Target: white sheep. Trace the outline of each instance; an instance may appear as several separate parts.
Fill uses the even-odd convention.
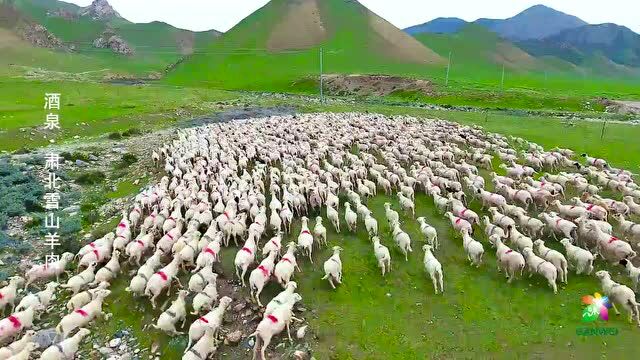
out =
[[[317,216],[316,218],[316,222],[314,228],[314,236],[318,239],[318,243],[326,246],[327,244],[327,230],[325,226],[323,225],[321,216]]]
[[[297,239],[298,246],[306,252],[308,256],[311,263],[313,264],[312,256],[313,244],[313,240],[314,242],[313,236],[309,230],[308,225],[308,218],[304,216],[301,219],[301,229]]]
[[[248,268],[255,260],[256,243],[253,236],[250,232],[249,238],[245,242],[243,246],[236,254],[234,261],[234,265],[236,276],[241,279],[242,285],[244,288],[245,284],[245,276]],[[240,269],[242,271],[240,274]]]
[[[281,243],[283,235],[283,232],[278,232],[278,233],[267,242],[266,242],[264,246],[263,245],[262,254],[263,256],[267,256],[269,253],[274,252],[278,255],[280,255],[281,247]]]
[[[294,281],[290,281],[285,285],[284,290],[277,294],[267,305],[264,312],[264,316],[271,314],[277,307],[289,301],[289,298],[295,295],[300,296],[294,292],[297,288],[297,283]]]
[[[155,300],[166,287],[167,289],[167,295],[170,291],[171,285],[174,279],[179,283],[179,279],[176,277],[181,259],[177,255],[170,263],[151,276],[147,282],[144,292],[145,296],[151,297],[152,308],[156,308]]]
[[[125,288],[125,291],[130,292],[138,296],[143,295],[147,284],[148,280],[161,265],[162,251],[156,250],[153,256],[150,257],[138,270],[135,276],[132,278],[129,286]]]
[[[218,275],[213,271],[212,267],[205,267],[196,273],[191,276],[189,280],[188,287],[189,291],[194,292],[201,292],[208,284],[215,283],[217,279]]]
[[[196,260],[196,268],[191,272],[196,272],[205,267],[212,266],[216,262],[220,261],[221,237],[217,236],[202,249]]]
[[[568,264],[566,259],[563,254],[553,249],[546,247],[543,240],[537,240],[533,242],[533,248],[537,253],[537,255],[546,260],[550,262],[556,267],[560,280],[566,284],[568,280]]]
[[[590,275],[594,268],[593,263],[595,258],[592,253],[580,247],[576,246],[572,244],[572,240],[568,238],[565,238],[559,241],[565,248],[566,253],[568,262],[568,266],[570,266],[576,269],[576,274],[585,274]]]
[[[435,228],[427,223],[425,217],[418,217],[417,220],[419,223],[421,232],[425,237],[426,242],[436,251],[439,245],[438,241],[437,232]]]
[[[472,238],[466,231],[462,231],[463,242],[463,246],[467,255],[467,257],[471,264],[475,266],[479,268],[482,262],[482,257],[484,253],[484,249],[481,243]]]
[[[640,316],[639,305],[636,300],[636,295],[630,288],[624,285],[614,282],[611,278],[610,274],[607,271],[602,270],[595,272],[595,276],[600,280],[603,292],[611,301],[612,306],[616,314],[620,314],[615,304],[622,305],[629,313],[629,322],[632,323],[634,316],[639,327],[640,325]]]
[[[436,259],[431,250],[431,246],[427,244],[423,245],[424,254],[423,263],[426,271],[429,275],[432,281],[435,293],[436,294],[444,292],[443,283],[443,274],[442,267],[439,261]]]
[[[632,262],[626,259],[621,259],[619,263],[626,268],[627,272],[627,274],[631,280],[634,287],[634,291],[638,291],[638,286],[640,282],[640,268],[637,267],[632,264]]]
[[[263,306],[260,300],[260,295],[265,286],[268,282],[274,269],[274,265],[276,253],[275,251],[271,251],[267,257],[263,259],[257,268],[253,270],[250,274],[249,281],[250,292],[251,298],[257,302],[259,306]]]
[[[473,228],[471,224],[466,220],[462,218],[454,216],[451,212],[446,212],[445,215],[449,218],[451,225],[456,231],[460,232],[465,231],[471,234],[473,233]]]
[[[504,271],[505,275],[507,279],[507,283],[511,283],[517,276],[519,272],[522,277],[525,266],[525,260],[523,256],[516,251],[514,251],[502,243],[502,239],[499,235],[495,234],[489,237],[490,243],[496,247],[496,254],[498,271]]]
[[[74,255],[68,252],[61,255],[57,261],[52,262],[34,266],[27,271],[25,275],[26,277],[25,289],[32,283],[38,280],[43,279],[48,279],[55,276],[56,278],[56,282],[60,283],[59,276],[64,273],[67,265],[74,259]]]
[[[4,347],[0,348],[0,359],[6,360],[12,356],[17,354],[25,348],[27,344],[32,342],[36,334],[36,330],[27,330],[23,336],[19,340],[15,341],[8,345]]]
[[[210,283],[200,292],[195,295],[192,301],[192,306],[194,310],[191,314],[196,315],[205,310],[210,310],[215,302],[218,298],[217,283]]]
[[[292,308],[299,297],[290,297],[287,302],[278,307],[270,314],[264,317],[262,321],[259,323],[255,332],[249,335],[249,337],[257,336],[254,347],[254,360],[261,345],[261,359],[266,360],[265,354],[267,346],[269,345],[273,336],[283,331],[286,326],[287,330],[289,341],[293,341],[290,334],[290,322],[293,320],[300,321],[293,316]]]
[[[81,307],[87,304],[92,300],[95,299],[96,295],[99,290],[107,289],[111,285],[107,282],[102,282],[95,288],[84,291],[77,294],[71,297],[69,301],[67,302],[66,306],[68,310],[72,311]]]
[[[111,290],[101,290],[96,293],[96,298],[82,308],[77,309],[63,317],[56,327],[56,333],[64,339],[66,339],[73,330],[83,327],[88,324],[94,319],[100,315],[104,315],[102,309],[104,299],[111,294]]]
[[[77,294],[81,288],[93,282],[95,278],[95,273],[94,271],[97,265],[95,262],[88,265],[87,268],[78,274],[68,279],[67,283],[60,285],[61,288],[66,289],[70,289],[73,293],[73,295]]]
[[[120,264],[119,260],[120,252],[119,250],[114,250],[109,261],[101,268],[96,272],[94,280],[90,285],[95,285],[104,282],[110,282],[114,278],[115,278],[120,271]]]
[[[0,320],[0,344],[5,342],[6,339],[13,338],[23,330],[32,328],[35,313],[44,309],[41,304],[30,307],[23,311],[14,313],[7,318]]]
[[[156,324],[151,325],[156,329],[163,331],[173,336],[182,334],[183,333],[176,330],[176,324],[180,321],[182,321],[181,327],[183,327],[186,320],[186,296],[188,295],[188,291],[184,290],[180,290],[176,299],[171,303],[170,307],[161,314],[156,323]]]
[[[296,259],[295,254],[297,247],[296,242],[290,242],[288,245],[288,250],[282,257],[279,262],[275,266],[274,271],[274,275],[279,284],[284,287],[289,283],[291,278],[293,275],[295,270],[301,271],[297,263]]]
[[[364,219],[365,227],[370,238],[378,235],[378,224],[376,219],[372,216],[370,211],[367,211],[367,212]]]
[[[391,268],[391,257],[388,248],[380,243],[380,239],[376,236],[373,236],[372,239],[374,251],[378,264],[381,269],[382,275],[383,276],[388,272],[390,272]]]
[[[189,334],[189,339],[188,344],[185,350],[186,354],[190,348],[192,344],[196,342],[204,335],[207,328],[212,328],[215,337],[218,333],[223,322],[224,313],[233,300],[229,297],[225,296],[220,299],[218,306],[205,315],[194,321],[190,326],[188,334]]]
[[[556,286],[557,272],[558,274],[556,267],[550,262],[538,256],[534,253],[532,248],[524,248],[523,253],[530,277],[535,273],[542,275],[547,280],[549,285],[553,290],[555,295],[557,292],[557,284]]]
[[[401,192],[397,194],[400,206],[404,212],[410,212],[413,218],[414,217],[415,219],[415,205],[413,201],[409,198],[405,197]]]
[[[405,257],[405,261],[408,261],[408,253],[412,252],[411,244],[411,240],[409,235],[401,229],[399,224],[395,223],[394,227],[392,232],[394,240],[401,251]]]
[[[85,328],[80,328],[78,332],[71,337],[57,344],[54,344],[44,350],[40,357],[40,360],[59,360],[74,359],[76,354],[83,339],[90,334],[89,330]]]
[[[33,351],[34,351],[38,348],[38,344],[37,343],[31,342],[32,343],[27,343],[23,349],[19,352],[11,357],[7,358],[7,360],[29,360]]]
[[[216,352],[218,347],[219,343],[215,336],[216,331],[212,328],[206,328],[203,336],[196,342],[194,346],[187,350],[183,355],[182,360],[201,360],[210,358],[210,356]]]
[[[327,217],[334,227],[335,231],[340,234],[340,225],[339,214],[337,210],[333,207],[331,206],[327,206],[326,213]]]
[[[336,289],[334,282],[340,284],[342,283],[342,263],[340,257],[340,253],[343,249],[337,245],[332,248],[333,254],[328,260],[324,262],[323,269],[324,267],[325,276],[321,279],[328,280],[333,289]]]
[[[357,223],[358,217],[356,212],[355,212],[351,209],[351,205],[348,201],[344,203],[345,209],[345,214],[344,218],[348,228],[350,232],[355,232],[357,228]]]
[[[6,286],[0,289],[0,310],[3,315],[6,307],[9,305],[11,306],[11,312],[13,312],[15,308],[15,299],[16,301],[18,287],[25,283],[25,279],[19,276],[14,276],[9,279],[9,284]]]
[[[391,208],[391,204],[387,202],[388,203],[384,203],[385,213],[388,223],[391,228],[395,225],[393,224],[399,223],[399,213]]]

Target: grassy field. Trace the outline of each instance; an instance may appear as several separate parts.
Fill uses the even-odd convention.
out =
[[[207,89],[203,90],[195,88],[184,89],[171,86],[115,85],[95,83],[31,81],[17,81],[13,79],[0,79],[0,150],[14,150],[22,148],[32,148],[44,145],[53,137],[57,141],[64,141],[80,135],[85,141],[89,137],[123,131],[133,127],[145,130],[168,126],[181,117],[178,113],[192,114],[213,113],[214,102],[235,99],[240,95],[227,92]],[[60,93],[62,98],[60,114],[61,130],[54,133],[47,133],[42,129],[45,121],[44,96],[47,92]]]

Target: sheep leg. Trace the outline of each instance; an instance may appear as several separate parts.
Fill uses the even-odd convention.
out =
[[[244,277],[245,279],[246,272],[248,268],[248,265],[244,265],[246,266],[243,266],[243,268],[241,276],[242,287],[246,286],[245,285],[245,282]]]
[[[616,315],[620,315],[620,313],[617,308],[615,304],[616,303],[612,301],[611,304],[612,304],[612,308],[613,308]]]
[[[290,333],[290,321],[287,321],[286,324],[288,338],[290,342],[293,342],[293,340]]]
[[[433,275],[431,275],[433,286],[434,286],[435,294],[438,294],[438,284],[437,279],[434,273]]]

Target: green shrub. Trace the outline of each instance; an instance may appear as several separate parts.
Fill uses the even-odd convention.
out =
[[[75,180],[76,183],[82,185],[94,185],[102,182],[106,179],[106,175],[101,171],[95,170],[91,171],[85,172],[79,175]]]
[[[80,160],[86,162],[90,161],[89,156],[90,155],[80,152],[75,152],[71,153],[67,152],[63,152],[59,155],[65,159],[65,160],[75,162],[73,161]]]
[[[19,149],[14,151],[13,153],[18,155],[23,154],[27,154],[31,153],[31,149],[24,147],[23,147]]]
[[[126,153],[122,155],[122,157],[121,162],[127,166],[129,166],[133,164],[138,161],[138,159],[134,154],[128,153]]]
[[[141,135],[142,133],[143,132],[139,129],[137,128],[131,128],[122,133],[123,138],[124,137],[128,137],[132,136]]]
[[[2,214],[0,217],[0,229],[6,226],[7,217],[21,216],[29,212],[35,212],[42,211],[42,197],[44,194],[44,188],[38,179],[22,167],[18,167],[5,161],[0,161],[0,207]]]
[[[122,134],[121,134],[118,132],[113,132],[108,135],[108,138],[112,140],[118,140],[122,139]]]

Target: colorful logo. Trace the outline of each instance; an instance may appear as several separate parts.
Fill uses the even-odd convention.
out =
[[[593,296],[587,295],[582,297],[582,303],[587,306],[583,309],[582,318],[582,322],[592,322],[597,320],[598,318],[606,322],[609,318],[608,313],[608,309],[612,307],[608,297],[604,296],[596,292]]]

